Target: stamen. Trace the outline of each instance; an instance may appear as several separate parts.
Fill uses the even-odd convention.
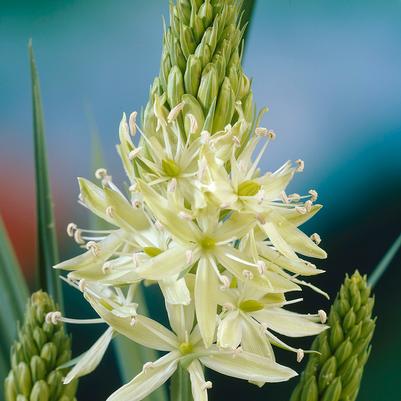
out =
[[[98,256],[100,252],[100,249],[98,245],[95,241],[90,241],[86,244],[86,248],[91,251],[94,256]]]
[[[243,275],[245,279],[252,280],[253,278],[254,277],[252,272],[248,270],[244,269],[242,272]]]
[[[181,102],[172,108],[167,117],[167,120],[169,124],[173,122],[181,111],[184,108],[185,104],[184,102]]]
[[[135,136],[136,132],[136,122],[137,112],[135,111],[131,113],[129,117],[129,127],[131,136]]]
[[[209,132],[204,130],[205,131],[202,131],[200,135],[201,139],[201,144],[206,144],[208,143],[210,138],[210,134]]]
[[[234,146],[238,147],[242,146],[241,145],[240,139],[236,136],[232,136],[232,141],[233,139]]]
[[[62,315],[61,317],[61,312],[57,311],[53,311],[55,312],[48,312],[45,318],[46,323],[55,325],[59,323],[61,321]]]
[[[201,386],[201,390],[206,391],[207,389],[211,389],[213,386],[212,382],[210,381],[205,381]]]
[[[143,372],[145,372],[150,369],[154,368],[154,363],[152,362],[146,362],[143,366]]]
[[[264,261],[260,260],[256,262],[257,268],[260,275],[263,275],[266,271],[266,265]]]
[[[319,234],[315,233],[310,236],[310,237],[312,240],[313,241],[318,245],[320,244],[321,240],[321,238]]]
[[[263,127],[257,127],[255,130],[255,134],[258,136],[266,136],[268,131],[267,128]]]
[[[298,172],[303,172],[304,170],[304,161],[300,159],[299,159],[297,160],[296,161],[297,167],[295,171]]]
[[[142,150],[142,147],[138,147],[129,152],[128,156],[129,160],[131,160],[135,159]]]
[[[295,193],[288,195],[288,198],[290,201],[299,202],[299,201],[301,198],[301,196],[299,194]]]
[[[179,218],[185,220],[191,221],[193,220],[193,216],[190,214],[184,211],[180,211],[178,214]]]
[[[228,311],[232,311],[236,308],[235,307],[232,303],[229,302],[227,302],[222,305],[223,310]]]
[[[321,322],[322,324],[326,323],[327,319],[327,315],[325,311],[323,310],[318,310],[318,314]]]
[[[302,214],[306,214],[307,213],[307,209],[304,207],[296,206],[295,209],[298,213]]]
[[[219,279],[222,284],[220,288],[220,289],[224,291],[230,287],[230,280],[227,276],[223,275],[219,275]]]
[[[114,216],[114,208],[112,206],[108,206],[105,211],[106,215],[111,218],[115,217]]]
[[[100,179],[104,179],[108,174],[106,169],[104,168],[100,168],[95,171],[95,177],[100,180]]]
[[[273,130],[269,130],[267,134],[268,138],[271,140],[275,140],[276,138],[276,134]]]
[[[193,262],[193,251],[191,250],[187,250],[186,253],[186,260],[187,264],[191,265]]]
[[[133,199],[131,203],[133,207],[138,209],[142,206],[142,202],[138,199]]]
[[[77,229],[74,234],[74,239],[76,243],[81,245],[84,244],[85,244],[85,242],[82,237],[82,235],[81,237],[82,231],[79,229]]]
[[[312,205],[313,205],[311,200],[309,200],[304,203],[305,208],[308,213],[311,211]]]
[[[304,357],[304,351],[302,349],[298,349],[297,352],[297,358],[296,358],[298,363],[300,363]]]
[[[172,178],[168,184],[167,188],[168,192],[175,192],[177,185],[177,180],[174,178]]]
[[[256,198],[257,202],[259,205],[262,204],[265,198],[265,191],[266,190],[262,189],[261,190],[260,189],[256,195]]]
[[[69,237],[73,237],[74,236],[74,232],[78,229],[76,224],[74,223],[69,223],[66,230]]]
[[[311,197],[310,199],[313,203],[314,202],[317,200],[318,196],[318,195],[317,191],[316,191],[312,189],[311,190],[310,189],[308,193],[312,196]]]
[[[189,120],[190,123],[189,134],[194,134],[198,129],[198,123],[194,115],[189,113],[186,116]]]
[[[283,203],[288,204],[289,204],[289,199],[286,194],[285,191],[282,191],[280,194],[281,200],[282,198]]]

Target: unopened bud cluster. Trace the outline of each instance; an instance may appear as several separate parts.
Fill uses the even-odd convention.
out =
[[[362,277],[357,270],[351,277],[347,276],[331,309],[328,322],[330,329],[320,334],[314,341],[313,349],[321,353],[311,355],[306,368],[292,396],[291,401],[354,401],[357,397],[364,368],[370,354],[370,343],[375,329],[375,319],[372,319],[372,310],[374,303],[374,299],[370,294],[370,290],[365,277]]]
[[[66,386],[62,383],[64,374],[63,370],[58,370],[59,367],[69,361],[71,356],[71,340],[65,333],[62,324],[53,324],[45,320],[47,313],[56,310],[56,306],[52,299],[44,291],[35,292],[28,303],[23,324],[19,331],[18,339],[11,349],[11,369],[4,383],[5,401],[75,401],[76,381]]]

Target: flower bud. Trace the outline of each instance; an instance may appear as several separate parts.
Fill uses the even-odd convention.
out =
[[[187,26],[182,24],[181,26],[180,24],[180,43],[183,54],[186,59],[194,52],[197,45],[194,37],[191,28]]]
[[[196,96],[198,91],[201,77],[202,69],[202,64],[199,58],[194,55],[190,55],[188,59],[184,76],[185,89],[186,93],[191,95]]]
[[[184,93],[184,89],[183,78],[182,74],[180,70],[177,66],[173,66],[168,77],[167,92],[167,99],[171,109],[178,104],[181,100]]]
[[[34,386],[30,395],[29,401],[48,401],[49,399],[49,391],[47,383],[43,380],[39,380],[41,381],[36,382]]]
[[[214,119],[213,126],[213,133],[222,130],[225,126],[231,122],[235,109],[234,105],[235,101],[235,96],[231,86],[229,78],[225,78],[218,97]]]
[[[341,383],[341,379],[337,376],[331,383],[325,391],[323,396],[320,401],[339,401],[341,394],[342,387]]]
[[[199,88],[197,96],[199,101],[202,106],[205,113],[207,113],[211,106],[213,102],[216,98],[218,93],[218,84],[217,80],[218,80],[216,68],[213,64],[209,63],[203,71]]]

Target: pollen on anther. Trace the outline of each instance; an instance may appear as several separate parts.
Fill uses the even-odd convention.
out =
[[[207,381],[203,383],[201,387],[201,388],[204,392],[205,390],[210,389],[214,386],[213,385],[211,381]]]
[[[91,251],[94,256],[98,256],[100,252],[100,249],[98,245],[95,241],[88,241],[87,245],[86,243],[86,248]]]
[[[310,236],[310,237],[312,240],[313,241],[318,245],[320,244],[321,240],[321,238],[319,234],[315,233]]]
[[[74,236],[74,232],[78,229],[76,224],[74,223],[69,223],[66,230],[69,237],[73,237]]]
[[[114,208],[112,206],[108,206],[105,211],[106,215],[111,218],[113,218],[114,214]]]
[[[313,202],[315,202],[317,200],[318,196],[318,195],[317,191],[316,191],[312,189],[307,192],[311,195],[311,196],[310,200]]]
[[[299,363],[303,360],[304,356],[304,351],[302,349],[298,349],[297,352],[297,362]]]
[[[319,317],[322,324],[326,323],[327,319],[327,315],[325,311],[320,309],[318,312]]]
[[[298,159],[297,161],[296,159],[297,169],[296,167],[296,172],[300,172],[304,171],[304,161],[300,159]]]
[[[184,108],[185,104],[184,102],[181,102],[172,108],[167,117],[168,124],[174,121],[183,108]]]
[[[78,229],[75,231],[73,236],[76,243],[81,245],[84,244],[85,244],[85,242],[82,238],[81,233],[82,235],[82,231],[79,229]]]
[[[104,168],[100,168],[95,171],[95,176],[97,179],[101,179],[105,178],[108,174],[106,169]]]
[[[136,158],[141,151],[143,149],[140,147],[138,147],[129,152],[128,156],[129,160],[132,160]]]

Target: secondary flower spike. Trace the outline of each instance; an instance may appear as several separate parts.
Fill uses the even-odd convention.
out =
[[[277,134],[260,124],[262,113],[255,115],[249,78],[242,72],[241,57],[240,1],[231,0],[180,0],[170,6],[170,26],[165,32],[161,70],[152,87],[141,125],[137,124],[135,111],[127,118],[124,114],[120,122],[118,152],[129,181],[126,191],[119,189],[108,172],[101,167],[96,173],[99,185],[79,177],[79,202],[109,224],[109,229],[95,231],[70,223],[66,231],[85,251],[81,254],[54,267],[68,271],[68,282],[82,292],[101,318],[92,323],[105,322],[110,326],[67,376],[67,381],[88,373],[98,365],[115,331],[144,346],[169,353],[157,361],[149,361],[138,376],[111,396],[110,400],[141,400],[170,377],[178,367],[189,372],[194,399],[205,401],[211,384],[203,376],[202,365],[227,375],[241,378],[260,386],[268,382],[285,381],[296,374],[275,361],[274,347],[278,346],[295,352],[299,362],[306,351],[279,339],[280,334],[290,337],[315,335],[325,330],[325,313],[316,309],[310,314],[300,314],[291,310],[293,304],[302,300],[299,294],[305,286],[327,295],[304,278],[322,273],[309,258],[324,259],[327,255],[319,245],[321,239],[318,234],[307,235],[299,228],[320,210],[317,191],[308,188],[305,195],[290,193],[288,189],[293,178],[304,169],[303,161],[287,161],[273,172],[264,172],[262,160]],[[172,331],[140,313],[135,294],[142,282],[158,286],[163,295]],[[49,320],[72,321],[54,313]]]

